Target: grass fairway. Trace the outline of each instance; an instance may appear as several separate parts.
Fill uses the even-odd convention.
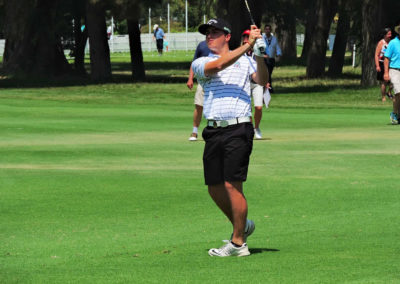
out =
[[[398,172],[400,126],[389,125],[390,103],[382,104],[379,100],[379,89],[358,89],[358,80],[350,69],[341,80],[304,81],[303,68],[295,67],[277,67],[275,75],[277,93],[273,97],[270,109],[265,111],[261,127],[265,140],[255,141],[245,190],[249,205],[249,217],[256,222],[256,231],[248,240],[252,255],[245,258],[212,258],[207,255],[208,248],[222,245],[221,240],[229,238],[232,228],[212,202],[203,183],[201,161],[204,142],[187,142],[191,130],[193,93],[187,90],[184,81],[187,71],[170,71],[182,82],[168,84],[126,83],[84,86],[2,89],[0,95],[0,283],[329,283],[399,283],[399,210],[400,206]]]

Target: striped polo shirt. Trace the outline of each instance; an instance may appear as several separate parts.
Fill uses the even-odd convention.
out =
[[[218,59],[220,56],[210,53],[208,57],[201,57],[192,62],[192,69],[198,81],[204,90],[204,95],[203,114],[206,119],[213,120],[227,120],[240,117],[247,117],[251,116],[251,104],[250,87],[251,75],[256,72],[256,62],[251,57],[242,56],[233,64],[221,71],[208,77],[204,74],[205,63]]]

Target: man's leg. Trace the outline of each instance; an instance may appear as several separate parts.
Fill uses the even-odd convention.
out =
[[[386,100],[386,84],[383,82],[381,82],[381,87],[380,85],[381,89],[380,87],[381,91],[381,96],[382,102],[385,102]]]
[[[262,116],[262,106],[255,106],[254,120],[255,122],[255,128],[258,129],[259,127]]]
[[[209,193],[212,198],[217,205],[221,210],[228,218],[231,222],[233,226],[233,233],[232,242],[239,246],[244,243],[244,232],[246,224],[247,214],[248,209],[247,204],[243,191],[242,182],[226,182],[223,184],[215,185],[211,185],[208,187]]]
[[[195,107],[193,117],[193,126],[198,128],[200,124],[202,118],[203,106],[202,106],[195,104]]]
[[[395,94],[393,101],[393,111],[397,116],[398,120],[400,117],[400,93],[396,93],[398,94]]]

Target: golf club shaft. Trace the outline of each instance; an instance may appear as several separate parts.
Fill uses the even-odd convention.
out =
[[[244,0],[246,7],[249,13],[250,19],[252,23],[252,25],[256,25],[253,17],[249,6],[247,0]],[[260,48],[260,50],[263,54],[265,51],[265,49],[264,48]],[[263,40],[260,38],[258,38],[256,41]]]

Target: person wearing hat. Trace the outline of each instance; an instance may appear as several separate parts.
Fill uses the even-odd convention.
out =
[[[384,80],[392,83],[393,87],[393,92],[394,96],[393,101],[393,112],[390,113],[390,117],[392,124],[399,124],[400,106],[400,40],[399,36],[400,32],[400,20],[397,25],[394,29],[397,34],[397,36],[389,42],[388,46],[384,54],[385,59],[384,60]]]
[[[262,139],[262,136],[261,131],[259,127],[261,121],[262,115],[263,100],[264,88],[258,84],[251,80],[250,87],[251,85],[251,93],[253,101],[254,107],[254,127],[255,139]],[[249,41],[250,30],[246,30],[242,33],[242,37],[241,44],[245,44]],[[245,55],[250,57],[254,59],[255,56],[252,49],[245,53]]]
[[[265,48],[263,40],[256,44],[256,40],[261,37],[260,29],[253,25],[250,32],[248,42],[231,51],[229,49],[229,42],[231,38],[231,26],[222,19],[211,19],[205,24],[199,26],[199,32],[206,36],[206,41],[211,53],[206,57],[200,57],[192,62],[192,69],[198,81],[204,89],[203,115],[207,120],[207,124],[202,133],[205,144],[203,156],[203,163],[205,183],[208,187],[209,194],[219,208],[228,217],[234,229],[230,240],[220,248],[213,248],[208,251],[209,255],[221,257],[230,256],[246,256],[250,254],[246,241],[248,236],[252,234],[255,228],[254,222],[247,219],[248,206],[243,191],[243,183],[247,178],[248,165],[253,143],[254,132],[251,120],[251,107],[250,84],[251,78],[263,87],[268,81],[268,71],[259,48]],[[253,47],[256,57],[256,61],[243,55]]]
[[[153,37],[154,40],[156,40],[156,45],[158,52],[160,56],[162,55],[164,46],[163,45],[163,40],[165,39],[165,35],[163,30],[164,29],[160,28],[156,23],[153,27],[154,32]]]

